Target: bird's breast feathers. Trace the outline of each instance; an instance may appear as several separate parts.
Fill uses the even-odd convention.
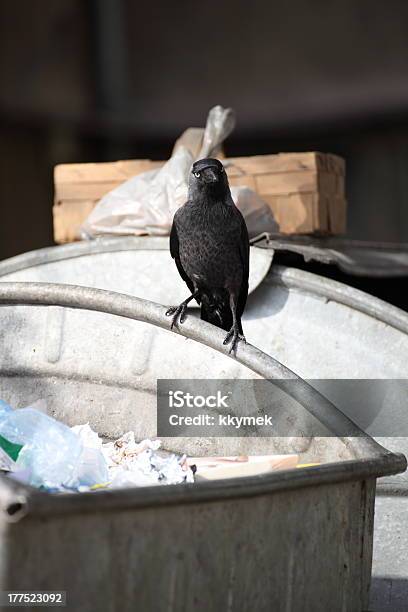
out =
[[[224,287],[231,281],[234,285],[242,281],[242,263],[240,253],[240,246],[242,238],[242,219],[235,205],[217,204],[210,206],[204,206],[194,203],[188,203],[177,211],[175,219],[179,244],[179,255],[182,266],[189,277],[197,284],[203,284]]]

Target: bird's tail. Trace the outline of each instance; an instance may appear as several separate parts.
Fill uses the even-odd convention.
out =
[[[210,323],[218,327],[227,331],[231,329],[233,321],[232,317],[232,313],[230,308],[228,304],[218,304],[214,305],[203,302],[201,306],[201,319]]]

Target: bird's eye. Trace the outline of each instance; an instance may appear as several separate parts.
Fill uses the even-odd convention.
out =
[[[223,173],[224,172],[224,168],[221,164],[220,172]]]
[[[198,178],[200,177],[200,172],[195,172],[194,175],[197,179]]]

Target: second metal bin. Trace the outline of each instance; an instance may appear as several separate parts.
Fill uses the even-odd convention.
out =
[[[375,488],[376,478],[404,471],[407,460],[401,455],[388,452],[348,421],[336,408],[306,384],[301,382],[303,404],[335,432],[346,425],[351,435],[345,438],[326,437],[310,440],[302,452],[295,423],[293,439],[284,440],[286,453],[295,450],[304,458],[316,458],[322,465],[253,477],[180,485],[77,494],[50,495],[17,484],[3,477],[0,482],[0,589],[5,590],[62,590],[67,592],[67,609],[80,612],[99,610],[106,612],[204,610],[308,612],[360,612],[367,608],[371,569]],[[152,432],[152,416],[140,371],[130,369],[127,378],[118,370],[116,379],[105,380],[82,367],[77,340],[65,336],[61,346],[60,325],[49,324],[45,337],[43,325],[59,316],[66,321],[73,317],[90,353],[97,358],[123,361],[125,341],[133,326],[155,324],[159,343],[162,334],[168,335],[168,320],[160,306],[131,297],[93,289],[54,285],[1,283],[0,288],[0,322],[2,350],[0,369],[0,396],[22,407],[29,400],[28,395],[45,394],[51,413],[71,423],[84,420],[82,392],[96,399],[89,413],[95,424],[105,422],[113,434],[120,423],[133,423],[139,437]],[[199,341],[202,366],[210,368],[215,349],[222,350],[222,332],[189,316],[180,331],[197,342],[187,342],[180,334],[172,337],[188,361],[193,346]],[[296,377],[291,371],[250,345],[242,345],[237,359],[247,376],[271,379]],[[235,449],[251,450],[252,441],[237,439]],[[232,450],[227,439],[219,439],[217,450]],[[199,440],[190,440],[188,452],[200,452]],[[113,315],[118,315],[114,332],[109,328]],[[232,363],[224,353],[216,362]],[[108,351],[111,342],[117,342],[116,351]],[[266,448],[271,441],[264,437]]]

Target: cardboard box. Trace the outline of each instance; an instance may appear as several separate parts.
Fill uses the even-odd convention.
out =
[[[344,159],[334,155],[310,152],[231,158],[225,160],[226,168],[231,186],[244,185],[256,191],[270,207],[283,234],[318,234],[333,235],[345,233],[346,227],[345,170]],[[165,162],[145,160],[132,160],[104,163],[68,164],[56,166],[54,171],[55,197],[53,212],[54,218],[54,238],[57,243],[71,242],[77,239],[78,228],[101,197],[124,181],[142,172],[161,166]]]

